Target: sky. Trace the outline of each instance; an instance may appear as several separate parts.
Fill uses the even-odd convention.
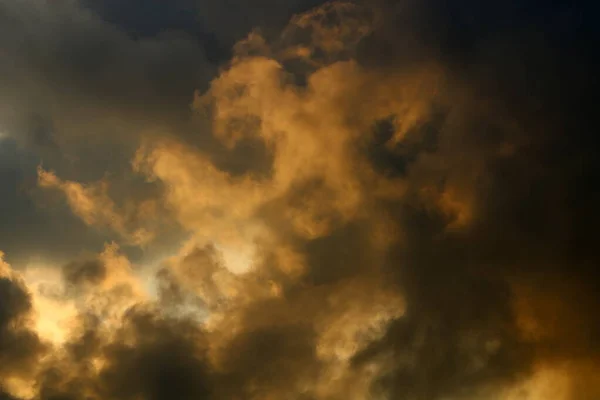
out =
[[[567,1],[333,0],[0,0],[0,400],[600,400],[600,280],[597,241],[600,170],[595,103],[599,67],[593,56],[599,37],[592,5]]]

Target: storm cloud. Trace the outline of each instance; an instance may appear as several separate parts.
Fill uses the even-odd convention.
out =
[[[0,178],[5,191],[1,199],[0,260],[0,399],[231,399],[576,400],[599,398],[600,329],[596,238],[599,171],[593,109],[597,80],[591,54],[596,33],[589,9],[565,2],[549,5],[538,2],[344,1],[175,2],[143,1],[0,1],[0,85]]]

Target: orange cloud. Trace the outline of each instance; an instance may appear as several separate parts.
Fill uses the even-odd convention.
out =
[[[133,171],[160,188],[159,197],[140,202],[130,199],[128,189],[114,196],[107,180],[85,183],[67,180],[40,166],[37,171],[38,186],[59,193],[75,216],[91,227],[112,233],[125,244],[146,247],[175,238],[162,236],[155,221],[172,220],[184,233],[178,248],[151,260],[136,261],[135,251],[108,242],[98,254],[73,259],[63,265],[28,265],[21,275],[0,258],[0,399],[7,387],[11,395],[33,398],[139,399],[192,398],[217,400],[303,398],[319,400],[409,399],[454,400],[594,400],[599,397],[594,290],[584,279],[564,279],[571,267],[586,277],[589,260],[563,243],[583,243],[582,236],[554,235],[557,226],[542,226],[558,210],[540,202],[552,196],[538,188],[571,177],[524,152],[545,150],[546,142],[525,130],[474,85],[434,56],[424,61],[373,65],[358,55],[375,41],[386,16],[351,2],[331,2],[294,17],[278,38],[269,38],[256,30],[234,47],[232,61],[223,67],[203,92],[195,92],[190,120],[169,126],[162,119],[145,131],[131,163]],[[400,38],[386,45],[401,48]],[[518,185],[503,177],[507,170]]]

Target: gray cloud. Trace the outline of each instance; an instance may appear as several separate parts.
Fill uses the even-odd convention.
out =
[[[0,371],[0,384],[4,383],[4,380],[12,378],[29,377],[39,358],[44,353],[45,347],[38,337],[35,331],[31,330],[27,323],[32,309],[30,297],[26,290],[21,283],[3,274],[0,278],[0,357],[1,364]]]

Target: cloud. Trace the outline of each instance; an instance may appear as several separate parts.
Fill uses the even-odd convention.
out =
[[[79,217],[88,225],[101,227],[105,227],[114,231],[124,238],[126,241],[136,245],[143,245],[152,240],[152,233],[144,228],[130,229],[126,227],[128,217],[122,213],[118,212],[114,203],[108,195],[108,183],[104,181],[85,186],[76,182],[63,181],[52,172],[43,170],[40,166],[38,169],[38,181],[41,188],[57,189],[63,192],[69,206],[75,214]],[[147,218],[153,218],[146,212],[148,208],[141,207],[138,211],[143,214]]]
[[[114,331],[114,336],[110,338],[102,337],[91,326],[80,335],[73,338],[60,359],[54,360],[40,376],[41,382],[40,390],[41,398],[53,398],[60,396],[67,398],[78,398],[82,396],[97,398],[108,396],[125,399],[141,397],[152,399],[181,398],[208,398],[209,387],[207,381],[209,374],[206,364],[202,361],[203,355],[202,334],[195,326],[185,322],[164,320],[150,311],[132,310],[123,320],[123,325]],[[96,363],[89,364],[92,359]]]
[[[264,3],[270,12],[256,12],[242,1],[224,7],[216,4],[202,5],[185,0],[165,6],[160,2],[144,2],[142,14],[135,10],[141,5],[133,2],[126,7],[108,0],[103,2],[69,1],[58,4],[33,1],[18,2],[0,1],[0,46],[3,58],[10,60],[2,65],[0,74],[4,90],[0,96],[0,129],[3,139],[0,148],[3,154],[2,180],[11,182],[20,192],[31,187],[31,167],[23,161],[30,157],[35,165],[42,159],[45,168],[55,171],[61,179],[79,182],[92,182],[112,173],[111,188],[125,186],[129,192],[133,185],[138,193],[146,190],[121,173],[127,168],[140,136],[153,132],[160,136],[175,136],[194,146],[203,145],[217,160],[220,147],[212,145],[212,135],[190,122],[189,107],[195,89],[205,88],[220,64],[228,60],[231,46],[251,29],[260,24],[267,29],[286,22],[293,13],[314,6],[313,2],[280,2]],[[19,210],[18,216],[10,212],[1,234],[11,262],[26,262],[29,258],[43,257],[64,263],[74,249],[82,248],[96,252],[108,238],[106,232],[99,234],[83,229],[78,222],[58,210],[48,210],[31,199],[32,193],[3,197],[3,207]],[[23,222],[35,228],[38,245],[33,250],[13,233]],[[226,163],[232,169],[248,163],[255,149],[238,149],[236,159],[227,158]],[[174,239],[163,239],[159,253],[174,245]],[[20,156],[15,160],[3,153],[18,152]],[[115,202],[120,204],[120,191],[116,190]],[[173,229],[168,233],[172,237],[182,234]],[[144,253],[148,255],[156,249],[156,245]],[[132,256],[137,251],[128,249]]]
[[[0,358],[0,381],[9,396],[45,399],[340,399],[565,400],[595,398],[598,359],[597,257],[594,245],[597,166],[594,155],[586,69],[590,59],[572,36],[556,34],[557,24],[539,22],[550,18],[568,31],[582,21],[558,4],[553,10],[509,3],[460,6],[430,0],[403,4],[332,2],[294,16],[278,35],[265,28],[249,32],[259,18],[240,3],[230,20],[251,13],[236,29],[226,30],[220,6],[177,2],[172,8],[198,9],[205,25],[195,30],[191,22],[164,14],[138,20],[108,4],[66,3],[56,7],[2,4],[0,18],[41,22],[26,50],[7,47],[28,70],[13,87],[42,88],[40,104],[48,104],[50,86],[64,82],[64,90],[38,123],[44,133],[20,146],[44,147],[54,168],[36,170],[42,205],[54,190],[84,224],[108,237],[102,251],[72,253],[67,262],[26,267],[21,276],[5,263],[0,264],[0,297]],[[237,29],[249,33],[231,49],[231,60],[217,68],[205,65],[208,55],[198,50],[210,31],[230,44],[241,37]],[[178,243],[149,261],[135,262],[123,246],[157,248],[170,239]],[[286,2],[265,6],[274,13],[263,20],[276,27],[279,16],[303,4]],[[18,112],[9,127],[33,126],[28,113]],[[115,158],[85,156],[99,152],[93,143],[115,149]],[[38,50],[40,32],[52,33],[48,52]],[[74,54],[59,69],[55,54]],[[15,95],[13,103],[29,110],[29,100]],[[169,237],[167,223],[177,226],[176,240]],[[66,161],[67,148],[81,159]],[[539,36],[557,38],[551,45]],[[51,310],[71,309],[65,316]]]
[[[43,355],[45,347],[30,323],[32,308],[30,296],[22,280],[3,259],[3,253],[0,252],[0,362],[0,384],[2,388],[1,394],[9,399],[11,395],[5,394],[4,390],[9,389],[17,391],[21,389],[23,380],[27,380],[35,370],[39,357]]]

